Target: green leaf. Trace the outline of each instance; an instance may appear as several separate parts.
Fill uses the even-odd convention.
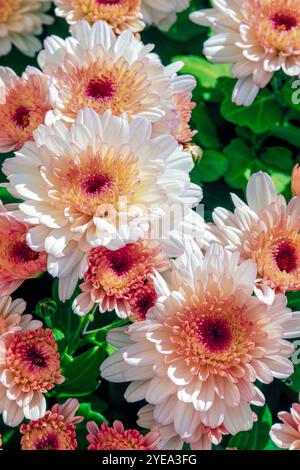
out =
[[[261,158],[265,164],[272,168],[276,168],[290,175],[292,171],[294,163],[292,157],[292,152],[288,148],[284,147],[269,147],[266,151],[262,153]]]
[[[78,416],[82,416],[84,417],[86,421],[94,421],[99,425],[101,425],[104,421],[108,422],[104,416],[100,413],[92,409],[91,403],[87,402],[85,402],[80,404],[80,407],[77,413]]]
[[[228,161],[226,157],[221,152],[213,150],[205,150],[202,158],[198,165],[195,167],[191,174],[191,179],[193,183],[199,184],[199,182],[212,182],[216,181],[223,176],[226,172],[228,168]]]
[[[78,397],[86,396],[92,393],[99,385],[99,376],[100,374],[99,369],[101,364],[105,357],[104,351],[99,347],[95,347],[74,358],[74,360],[63,367],[62,373],[66,379],[62,385],[57,386],[56,393],[61,397],[73,396]]]
[[[290,144],[294,145],[295,147],[300,148],[300,141],[299,132],[300,132],[299,128],[295,126],[290,124],[286,124],[285,126],[278,126],[271,130],[269,135],[284,140]]]
[[[248,107],[242,106],[238,106],[232,102],[232,93],[234,84],[232,80],[228,79],[221,79],[219,84],[225,95],[225,98],[221,107],[221,113],[225,119],[237,125],[250,127],[252,131],[258,133],[258,134],[266,132],[272,129],[280,121],[281,115],[281,108],[278,102],[272,93],[266,89],[261,90],[252,106]]]
[[[245,432],[241,432],[236,435],[231,437],[227,446],[228,447],[234,447],[240,450],[261,450],[266,446],[269,441],[269,434],[270,428],[272,424],[272,416],[269,407],[266,405],[264,408],[260,409],[256,412],[258,416],[258,420],[253,426],[252,430]]]
[[[180,73],[188,74],[192,74],[197,80],[200,85],[205,88],[214,88],[217,84],[217,80],[221,77],[230,77],[230,66],[221,64],[213,64],[209,62],[205,59],[197,56],[191,55],[186,55],[182,56],[180,55],[172,58],[172,62],[178,61],[182,61],[184,63],[184,67],[181,69]]]
[[[195,139],[203,148],[212,149],[219,149],[221,146],[217,132],[216,127],[208,112],[206,107],[204,103],[199,102],[196,107],[193,111],[192,118],[192,128],[196,127],[198,133],[196,134]]]
[[[252,168],[254,163],[250,149],[243,140],[239,139],[235,139],[224,149],[224,153],[228,159],[228,170],[225,175],[225,179],[228,184],[234,188],[240,189],[244,189],[251,173]]]

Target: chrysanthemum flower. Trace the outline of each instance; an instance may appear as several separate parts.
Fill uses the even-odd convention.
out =
[[[298,403],[294,403],[291,408],[290,412],[281,412],[277,414],[282,423],[278,423],[273,425],[270,432],[270,436],[274,443],[280,448],[292,450],[300,450],[300,406]]]
[[[21,221],[17,211],[11,210],[11,206],[5,206],[0,203],[0,296],[5,296],[9,295],[13,292],[27,279],[36,277],[42,272],[46,270],[47,262],[47,256],[45,252],[38,253],[32,250],[27,243],[26,238],[29,229],[29,225]]]
[[[27,143],[15,156],[4,161],[3,169],[9,180],[9,190],[26,201],[18,206],[25,215],[25,221],[35,225],[28,233],[27,240],[32,249],[39,251],[45,250],[48,254],[48,272],[63,279],[63,286],[60,293],[63,300],[71,295],[86,266],[82,253],[88,253],[91,248],[102,246],[115,250],[146,236],[155,217],[164,221],[172,204],[179,208],[178,219],[201,199],[201,188],[190,183],[189,172],[193,166],[192,158],[182,150],[173,137],[164,135],[151,140],[151,126],[148,120],[138,117],[128,123],[126,116],[120,117],[112,116],[110,110],[100,117],[91,108],[80,112],[74,124],[70,129],[60,122],[50,128],[41,125],[35,133],[35,143]]]
[[[204,53],[208,59],[216,63],[226,63],[233,64],[232,75],[238,79],[233,95],[233,101],[238,105],[251,105],[255,99],[259,89],[265,87],[271,79],[275,72],[281,69],[289,76],[298,76],[300,72],[300,5],[298,0],[213,0],[212,2],[215,8],[199,11],[191,14],[192,21],[205,26],[211,26],[216,34],[204,43]]]
[[[76,429],[76,425],[84,420],[82,416],[75,416],[79,406],[78,400],[74,399],[69,399],[62,405],[57,404],[52,407],[50,411],[47,411],[44,417],[36,421],[32,421],[28,424],[22,424],[20,431],[22,435],[21,442],[21,450],[77,450]]]
[[[50,109],[48,89],[49,85],[48,78],[34,67],[27,67],[21,77],[18,77],[13,70],[7,67],[0,67],[0,152],[7,152],[18,149],[28,140],[33,140],[32,134],[39,124],[44,123],[44,119],[46,114]]]
[[[277,291],[291,291],[300,289],[300,238],[299,234],[300,224],[300,197],[295,197],[287,204],[282,195],[277,196],[275,187],[270,176],[261,172],[250,177],[247,188],[247,205],[236,196],[232,194],[232,199],[235,206],[234,214],[225,208],[216,208],[213,214],[215,225],[211,227],[212,232],[221,243],[232,251],[236,250],[241,253],[241,259],[251,259],[256,262],[258,269],[258,276],[259,284],[264,284]]]
[[[0,55],[5,55],[9,53],[13,45],[23,53],[30,57],[34,57],[37,51],[41,49],[42,45],[39,39],[34,36],[41,35],[43,23],[47,25],[52,24],[54,19],[45,13],[49,10],[51,2],[44,0],[2,0],[0,6]]]
[[[151,24],[157,26],[164,31],[168,31],[172,25],[176,22],[176,14],[183,11],[189,7],[190,0],[142,0],[142,11],[144,20],[147,24]]]
[[[300,196],[300,168],[298,164],[296,166],[295,164],[292,174],[292,192],[293,196]]]
[[[87,423],[87,429],[89,433],[86,437],[89,442],[88,450],[155,450],[161,438],[160,433],[158,432],[151,432],[144,436],[137,430],[133,429],[125,430],[123,423],[116,420],[110,428],[104,421],[99,429],[95,422],[91,422]]]
[[[92,27],[84,19],[71,27],[72,36],[64,40],[55,36],[48,37],[45,42],[45,50],[39,54],[38,60],[43,71],[51,77],[51,85],[50,89],[54,111],[47,115],[48,122],[56,118],[73,122],[78,112],[84,108],[91,108],[101,115],[109,108],[115,116],[126,113],[130,120],[136,116],[143,116],[155,125],[156,135],[182,133],[183,126],[185,139],[189,136],[187,120],[191,109],[191,92],[196,84],[195,78],[187,75],[176,75],[183,65],[180,61],[164,67],[156,54],[149,54],[154,45],[145,45],[134,37],[133,33],[128,30],[116,37],[109,25],[102,21],[97,21]],[[179,94],[185,97],[177,103]]]
[[[154,405],[146,405],[139,411],[137,424],[142,427],[147,429],[156,430],[161,434],[161,440],[158,445],[159,449],[170,450],[181,450],[185,442],[189,444],[192,450],[211,450],[212,444],[217,445],[221,442],[223,435],[228,434],[223,424],[213,429],[202,424],[199,425],[193,434],[190,439],[182,440],[176,431],[173,424],[160,425],[154,420],[153,416],[155,408]]]
[[[32,320],[32,315],[24,313],[26,306],[26,302],[22,299],[18,299],[12,300],[10,296],[0,297],[0,338],[4,335],[20,331],[24,331],[27,329],[34,329],[38,328],[42,326],[41,322],[37,320]]]
[[[258,380],[266,384],[272,382],[273,378],[285,378],[293,374],[293,365],[287,358],[293,353],[293,345],[284,339],[300,336],[300,312],[293,312],[286,307],[288,299],[282,294],[275,296],[273,303],[269,305],[253,296],[256,276],[256,264],[250,260],[239,264],[239,254],[224,250],[219,244],[212,244],[204,257],[190,238],[187,242],[187,253],[176,260],[174,270],[169,276],[168,284],[157,274],[156,291],[161,295],[145,321],[134,323],[108,335],[108,341],[115,346],[125,345],[103,362],[101,367],[102,377],[113,382],[132,381],[125,393],[125,398],[130,402],[145,400],[154,406],[153,416],[158,425],[173,425],[177,434],[184,441],[197,442],[198,430],[201,424],[213,429],[223,425],[229,434],[251,429],[253,423],[253,415],[249,404],[264,405],[264,395],[254,384]]]
[[[20,424],[24,417],[31,420],[37,420],[44,416],[46,411],[46,402],[43,394],[49,391],[56,385],[63,382],[64,378],[61,374],[59,352],[51,329],[33,329],[37,326],[33,324],[32,329],[2,336],[0,340],[0,412],[2,413],[4,423],[10,426],[16,426]]]
[[[56,7],[55,12],[57,16],[64,17],[69,24],[73,24],[83,19],[92,24],[99,20],[103,20],[110,24],[116,34],[119,34],[126,29],[130,29],[134,33],[144,30],[145,25],[142,20],[141,5],[141,0],[54,0]]]
[[[157,297],[152,280],[154,270],[163,271],[169,268],[169,261],[163,252],[160,243],[140,241],[127,245],[115,251],[111,251],[104,247],[93,248],[88,255],[88,268],[84,275],[84,281],[80,286],[82,293],[75,299],[73,307],[75,312],[82,315],[88,313],[96,302],[99,306],[99,311],[104,312],[116,309],[117,316],[126,317],[130,316],[135,320],[145,319],[147,312],[155,303]]]

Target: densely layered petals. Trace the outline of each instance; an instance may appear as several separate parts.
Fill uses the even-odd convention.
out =
[[[77,282],[87,267],[86,254],[93,248],[104,246],[108,249],[115,250],[147,236],[150,228],[152,234],[155,220],[157,231],[153,239],[159,239],[176,227],[169,224],[180,224],[193,206],[201,199],[201,188],[190,183],[189,172],[194,165],[191,156],[185,153],[172,136],[162,136],[152,139],[150,122],[143,118],[136,118],[129,122],[126,117],[115,117],[108,111],[101,117],[95,111],[88,109],[80,112],[71,128],[59,122],[52,127],[40,126],[35,133],[35,143],[28,143],[13,157],[4,162],[3,169],[9,180],[8,187],[11,193],[26,201],[19,206],[26,222],[35,225],[28,233],[27,240],[31,248],[37,252],[44,251],[48,253],[48,272],[64,280],[60,292],[62,300],[68,298],[72,293]]]
[[[97,21],[92,27],[83,19],[71,27],[72,36],[64,40],[55,36],[48,37],[44,45],[45,49],[39,54],[38,60],[43,71],[51,77],[51,100],[54,110],[47,115],[48,122],[58,119],[63,119],[72,123],[81,109],[91,108],[101,115],[109,108],[115,116],[126,113],[130,120],[136,116],[144,116],[155,126],[155,135],[170,134],[179,137],[181,143],[193,137],[188,125],[192,107],[191,100],[191,93],[197,83],[192,76],[176,74],[184,66],[180,61],[164,67],[157,55],[152,53],[153,45],[145,45],[128,30],[122,32],[118,38],[110,26],[102,21]]]
[[[273,425],[270,432],[270,436],[273,441],[279,448],[293,450],[300,450],[300,405],[296,403],[292,405],[290,412],[282,412],[278,413],[278,417],[282,423],[278,423]]]
[[[2,414],[4,423],[13,427],[18,426],[24,418],[35,420],[42,418],[46,412],[46,403],[44,394],[52,389],[55,385],[63,382],[65,378],[61,375],[60,364],[60,359],[56,342],[53,335],[52,330],[39,328],[36,321],[34,325],[31,321],[31,325],[23,331],[4,335],[0,339],[0,411]]]
[[[138,32],[144,29],[145,25],[142,20],[141,5],[141,0],[115,0],[111,1],[103,0],[55,0],[55,5],[58,7],[54,10],[57,16],[64,17],[69,24],[73,24],[83,19],[92,24],[99,20],[103,20],[110,24],[116,34],[119,34],[126,29],[130,29],[134,33]]]
[[[41,35],[43,24],[47,25],[52,24],[53,18],[45,13],[50,9],[51,2],[44,0],[2,0],[0,7],[0,55],[5,55],[9,53],[13,45],[23,53],[33,58],[37,51],[41,49],[42,45],[40,41],[36,36]]]
[[[300,6],[298,0],[280,0],[276,1],[270,0],[213,0],[213,8],[196,12],[191,14],[191,20],[198,24],[211,27],[216,34],[204,43],[204,53],[211,62],[233,64],[232,74],[238,81],[233,93],[233,101],[238,105],[251,105],[255,99],[259,90],[267,85],[276,71],[281,69],[289,76],[298,76],[300,72]]]
[[[87,423],[87,428],[88,432],[87,439],[89,442],[88,450],[155,450],[161,438],[160,433],[156,431],[151,432],[143,436],[138,430],[132,429],[125,430],[123,422],[115,420],[112,427],[108,426],[104,421],[100,428],[99,428],[95,422],[91,422]]]
[[[0,338],[5,335],[16,332],[39,328],[41,326],[41,322],[37,320],[32,320],[32,315],[28,314],[24,314],[26,307],[26,302],[22,299],[18,299],[12,300],[11,296],[5,296],[0,298]]]
[[[258,270],[258,286],[266,285],[279,292],[300,290],[300,239],[299,235],[300,221],[300,199],[297,195],[288,204],[282,195],[278,196],[271,178],[267,174],[260,172],[250,178],[247,188],[247,205],[235,195],[231,195],[235,208],[234,213],[221,207],[214,210],[213,217],[215,226],[211,226],[211,230],[217,240],[232,251],[239,251],[243,260],[250,259],[256,262]],[[268,291],[271,296],[272,292]]]
[[[239,262],[239,255],[223,249],[219,244],[212,244],[204,257],[192,239],[186,238],[187,252],[175,261],[173,270],[164,279],[158,274],[155,283],[159,298],[157,303],[148,313],[147,320],[118,329],[116,334],[113,330],[108,334],[108,341],[120,349],[105,360],[101,367],[102,377],[113,382],[131,382],[125,393],[125,398],[130,402],[145,400],[153,406],[153,417],[158,426],[172,425],[181,441],[196,443],[204,431],[203,425],[214,430],[222,430],[232,434],[251,429],[254,418],[250,405],[254,404],[260,406],[264,404],[264,395],[255,385],[256,380],[266,384],[272,382],[274,377],[285,378],[293,374],[293,366],[288,357],[293,353],[293,345],[285,339],[299,336],[300,314],[287,308],[287,301],[284,295],[276,295],[270,305],[252,296],[256,277],[256,264],[252,261]]]
[[[38,253],[32,250],[27,243],[26,238],[30,226],[22,221],[14,206],[5,206],[0,203],[0,296],[5,296],[9,295],[13,292],[27,279],[33,278],[46,271],[47,261],[47,256],[45,252]]]
[[[142,0],[142,11],[144,20],[147,24],[151,24],[157,26],[164,31],[168,31],[172,25],[176,22],[176,14],[183,11],[189,7],[190,1],[191,0]]]
[[[139,241],[127,245],[114,251],[109,250],[104,247],[95,248],[90,251],[88,257],[88,268],[84,275],[84,281],[80,286],[82,292],[75,300],[73,306],[75,312],[81,315],[87,314],[92,308],[94,303],[98,304],[100,313],[115,310],[118,316],[122,318],[130,317],[134,321],[144,320],[149,309],[153,307],[157,298],[152,278],[156,270],[161,272],[169,268],[170,263],[160,244],[156,242]]]
[[[39,124],[43,123],[47,112],[51,109],[48,90],[49,84],[48,78],[37,69],[33,67],[28,67],[21,77],[18,77],[13,70],[7,67],[0,67],[0,152],[8,152],[19,149],[26,141],[33,140],[33,131],[37,128]]]
[[[27,424],[22,424],[20,431],[22,435],[21,442],[21,450],[77,450],[76,425],[83,421],[83,417],[75,415],[79,407],[78,400],[69,398],[63,405],[56,404],[50,409],[52,410],[46,412],[45,416],[35,421],[31,421]]]

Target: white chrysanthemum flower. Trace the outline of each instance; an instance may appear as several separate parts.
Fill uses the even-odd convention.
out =
[[[212,0],[214,8],[192,13],[190,17],[195,23],[206,26],[211,26],[216,34],[204,43],[204,53],[211,62],[233,64],[232,73],[238,80],[233,95],[233,101],[238,105],[251,105],[255,99],[259,90],[267,85],[276,71],[281,69],[289,76],[298,76],[300,72],[300,0]]]
[[[256,264],[250,260],[239,264],[239,255],[223,249],[219,244],[212,244],[204,257],[191,239],[186,239],[187,253],[174,262],[174,269],[167,278],[167,284],[158,274],[156,281],[157,292],[160,296],[155,306],[149,311],[147,320],[109,332],[107,340],[120,349],[105,360],[101,367],[102,377],[113,382],[131,382],[125,393],[125,398],[130,402],[145,400],[154,407],[153,418],[159,426],[172,425],[181,440],[201,446],[197,439],[203,431],[201,424],[215,430],[220,426],[230,434],[248,430],[252,427],[254,418],[250,405],[264,405],[264,395],[255,385],[256,380],[268,384],[275,378],[285,378],[293,374],[293,366],[289,359],[293,351],[293,345],[285,339],[300,336],[300,312],[292,312],[288,307],[285,295],[276,295],[272,304],[268,305],[252,295],[254,290],[256,275]]]
[[[164,31],[168,31],[172,25],[176,22],[176,14],[185,10],[189,7],[190,0],[142,0],[142,11],[144,20],[147,24],[151,24],[157,26]]]
[[[145,45],[134,37],[133,33],[129,30],[122,32],[118,38],[110,26],[102,21],[97,21],[92,27],[84,19],[71,27],[72,36],[64,40],[55,36],[48,37],[45,42],[45,49],[39,55],[38,60],[43,71],[51,77],[52,84],[50,88],[51,99],[54,110],[47,115],[48,122],[52,122],[55,118],[73,122],[80,109],[90,108],[101,114],[110,109],[114,115],[120,116],[125,112],[130,119],[137,116],[145,117],[155,126],[153,135],[172,134],[181,143],[191,140],[193,133],[189,132],[188,124],[193,105],[191,104],[192,92],[196,84],[195,78],[188,75],[176,75],[183,65],[180,61],[164,67],[157,55],[152,53],[153,45]]]
[[[193,160],[171,136],[151,137],[151,126],[148,120],[134,117],[129,124],[127,116],[119,117],[113,116],[109,110],[101,117],[89,108],[79,113],[73,125],[69,128],[60,121],[52,127],[39,126],[34,134],[35,142],[28,142],[15,156],[4,161],[3,169],[9,180],[8,188],[12,194],[25,200],[19,207],[25,216],[24,221],[36,226],[28,231],[27,240],[32,250],[48,252],[48,270],[54,276],[61,277],[64,281],[60,296],[64,299],[71,295],[78,279],[86,267],[83,254],[96,247],[103,246],[114,251],[128,243],[136,241],[148,235],[150,225],[152,230],[154,221],[166,221],[166,231],[162,226],[162,234],[157,234],[158,239],[170,230],[171,214],[181,222],[185,214],[198,203],[202,195],[201,189],[190,182],[189,173],[193,167]],[[178,210],[173,212],[172,205]]]
[[[2,0],[0,4],[0,56],[5,55],[9,53],[13,45],[23,53],[33,58],[37,51],[41,49],[42,45],[40,41],[36,36],[41,34],[43,24],[49,25],[53,23],[53,18],[45,13],[49,10],[51,1],[46,0]]]

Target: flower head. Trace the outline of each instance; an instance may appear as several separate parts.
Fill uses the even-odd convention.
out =
[[[159,432],[161,436],[161,440],[158,445],[159,449],[170,450],[182,450],[185,441],[178,434],[175,429],[173,424],[166,424],[162,425],[155,421],[153,414],[155,409],[154,405],[146,405],[138,412],[138,420],[137,422],[139,426]],[[191,437],[186,439],[186,441],[190,446],[192,450],[211,450],[212,444],[217,445],[222,441],[223,435],[228,434],[223,424],[213,429],[200,423],[196,430]]]
[[[300,406],[298,403],[294,403],[291,408],[290,412],[282,412],[278,413],[278,417],[282,423],[274,424],[271,429],[270,436],[273,442],[280,448],[292,450],[300,450]]]
[[[0,295],[5,296],[9,295],[13,292],[27,279],[36,277],[37,275],[46,270],[47,255],[43,252],[39,253],[33,251],[27,244],[26,237],[29,229],[29,225],[21,221],[17,211],[11,210],[11,206],[5,206],[1,204],[0,207]]]
[[[29,140],[33,140],[32,134],[39,124],[43,123],[46,114],[51,108],[49,101],[48,88],[48,78],[39,71],[33,67],[28,67],[21,77],[17,76],[14,71],[6,67],[0,67],[0,152],[7,152],[21,148],[24,143]]]
[[[241,259],[251,259],[257,263],[259,284],[264,284],[279,292],[291,291],[300,289],[300,238],[299,234],[300,222],[300,197],[295,197],[287,204],[283,196],[277,196],[274,184],[267,174],[260,172],[250,178],[247,188],[247,205],[235,195],[231,196],[235,207],[234,213],[222,208],[216,208],[212,216],[216,226],[211,227],[212,232],[220,242],[231,250],[241,252]]]
[[[149,54],[154,45],[145,45],[134,37],[133,33],[127,29],[117,38],[109,25],[102,21],[98,21],[92,26],[82,19],[70,28],[72,36],[64,40],[51,35],[45,42],[45,50],[39,54],[39,63],[45,73],[51,76],[51,95],[54,111],[48,114],[47,119],[64,119],[72,123],[81,109],[91,108],[101,115],[109,108],[114,115],[120,116],[125,112],[130,120],[136,116],[143,116],[155,125],[155,135],[169,134],[183,136],[186,140],[193,135],[188,126],[191,107],[191,92],[196,84],[195,78],[187,75],[177,75],[183,64],[179,61],[164,68],[157,54]],[[179,95],[183,97],[177,102]]]
[[[168,31],[172,25],[176,22],[176,14],[183,11],[189,7],[190,0],[142,0],[142,11],[144,20],[147,24],[151,24],[157,26],[164,31]]]
[[[251,105],[255,99],[259,89],[266,86],[275,72],[281,69],[289,76],[296,76],[300,74],[300,5],[298,0],[252,0],[232,1],[226,0],[222,2],[213,0],[214,8],[192,13],[190,18],[196,23],[206,26],[211,26],[216,34],[204,44],[204,52],[208,59],[217,63],[233,63],[232,75],[239,79],[233,94],[233,101],[239,105]]]
[[[285,378],[293,373],[293,365],[287,358],[293,353],[293,345],[284,339],[299,336],[300,313],[286,308],[287,300],[283,294],[275,296],[273,303],[269,305],[253,296],[256,276],[256,264],[250,260],[239,264],[238,254],[225,250],[218,244],[212,244],[204,257],[191,239],[187,239],[187,253],[174,262],[174,270],[167,276],[168,284],[158,274],[155,282],[159,298],[146,320],[118,329],[117,335],[111,331],[106,339],[120,349],[104,361],[101,367],[102,377],[113,382],[132,381],[125,393],[125,398],[130,402],[145,400],[154,407],[153,416],[158,425],[172,425],[182,441],[196,442],[200,425],[215,429],[222,425],[231,434],[250,429],[254,419],[250,405],[263,405],[264,397],[255,384],[256,380],[266,383],[271,383],[274,377]]]
[[[20,331],[27,329],[39,328],[41,326],[41,322],[36,320],[32,320],[32,316],[29,314],[24,314],[26,304],[23,299],[18,299],[12,300],[12,298],[8,296],[0,297],[0,338],[4,335]]]
[[[41,42],[35,36],[42,34],[42,28],[43,24],[49,25],[53,23],[53,18],[45,13],[50,7],[51,2],[44,0],[2,0],[0,7],[0,23],[1,27],[0,48],[0,55],[5,55],[9,53],[13,45],[23,53],[30,57],[34,57],[37,51],[41,49]]]
[[[17,426],[24,418],[36,420],[44,416],[46,409],[46,405],[44,394],[49,391],[57,384],[62,383],[64,379],[61,374],[59,354],[52,330],[39,328],[34,324],[29,327],[24,331],[2,336],[0,340],[0,366],[1,370],[0,383],[0,411],[3,415],[3,419],[6,424],[10,426]]]
[[[117,314],[121,317],[133,316],[136,320],[145,318],[148,311],[154,304],[157,298],[152,279],[155,270],[162,271],[169,267],[169,262],[163,252],[159,243],[140,241],[128,244],[118,250],[112,251],[104,247],[93,248],[88,255],[88,268],[84,275],[84,281],[80,287],[83,293],[78,296],[74,303],[74,309],[77,314],[87,314],[96,302],[99,306],[100,313],[115,309]]]
[[[123,423],[119,421],[114,421],[113,426],[109,427],[104,421],[99,429],[95,422],[89,422],[87,425],[88,434],[87,439],[89,442],[88,450],[155,450],[161,438],[159,432],[151,432],[144,436],[138,431],[134,429],[125,430]]]
[[[73,24],[83,19],[92,24],[99,20],[103,20],[110,24],[117,35],[124,30],[129,29],[134,32],[138,32],[144,29],[144,24],[142,20],[141,7],[141,0],[58,0],[54,0],[57,7],[55,11],[57,16],[65,17],[69,24]]]
[[[22,435],[21,442],[21,450],[77,450],[76,429],[76,424],[80,423],[83,419],[83,417],[75,415],[79,407],[79,402],[75,399],[69,399],[62,405],[56,404],[41,418],[28,424],[22,424],[20,431]]]
[[[78,279],[86,269],[85,254],[92,248],[102,246],[114,250],[145,237],[154,219],[165,220],[173,203],[181,210],[174,217],[181,221],[184,214],[201,199],[201,188],[190,183],[189,172],[193,166],[192,158],[182,150],[171,136],[162,136],[152,139],[150,122],[142,118],[135,118],[129,124],[126,117],[115,117],[108,110],[102,117],[89,109],[80,112],[73,126],[69,128],[59,121],[52,129],[41,125],[35,133],[35,143],[28,143],[12,158],[6,160],[2,168],[9,179],[9,190],[26,200],[19,207],[24,214],[26,222],[36,225],[28,233],[27,240],[32,249],[39,251],[45,250],[49,255],[48,270],[52,275],[60,277],[65,282],[60,295],[64,299],[72,294]],[[18,184],[21,176],[23,184]]]

